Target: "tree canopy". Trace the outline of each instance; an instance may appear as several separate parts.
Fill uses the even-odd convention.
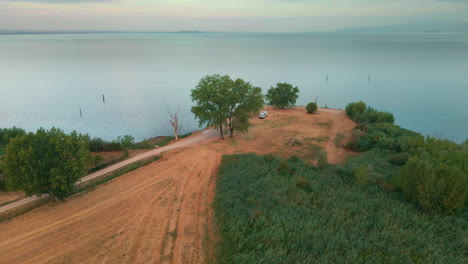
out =
[[[298,87],[293,87],[291,84],[287,83],[277,83],[276,87],[271,87],[268,91],[267,95],[266,96],[267,99],[269,104],[279,108],[285,108],[287,107],[295,104],[298,97],[299,90]]]
[[[69,135],[56,128],[47,131],[41,128],[35,133],[29,133],[23,136],[12,139],[6,149],[4,160],[3,169],[6,175],[6,181],[8,189],[15,190],[23,190],[27,195],[42,194],[49,194],[58,198],[63,198],[71,194],[74,187],[74,183],[87,173],[87,164],[90,156],[87,144],[86,136],[73,132]]]
[[[216,74],[202,78],[199,82],[195,89],[191,90],[191,96],[196,105],[192,107],[191,111],[199,121],[199,125],[213,126],[220,131],[221,138],[224,138],[223,127],[229,127],[230,137],[233,137],[234,131],[245,132],[250,127],[249,118],[251,114],[260,110],[264,104],[261,89],[250,84],[241,79],[232,80],[228,75],[223,76]]]

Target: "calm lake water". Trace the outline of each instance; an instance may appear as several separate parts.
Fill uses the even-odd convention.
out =
[[[175,34],[151,34],[28,35],[0,36],[0,127],[19,126],[29,131],[56,126],[68,131],[75,130],[110,140],[120,135],[131,134],[138,140],[171,133],[164,102],[174,108],[180,107],[183,131],[191,131],[199,127],[191,112],[190,92],[204,75],[219,73],[241,78],[263,88],[264,92],[278,82],[288,82],[298,86],[300,90],[298,105],[304,105],[318,97],[319,105],[343,109],[348,102],[362,100],[379,109],[394,112],[398,125],[429,135],[441,136],[459,142],[468,137],[468,34],[366,34],[355,35],[333,34],[271,34],[225,33]],[[101,101],[104,93],[106,102]]]

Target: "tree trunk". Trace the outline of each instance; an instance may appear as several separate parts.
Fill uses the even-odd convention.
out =
[[[220,138],[223,139],[224,139],[223,125],[221,122],[220,129]]]
[[[230,127],[229,130],[231,139],[232,137],[233,139],[234,128]]]

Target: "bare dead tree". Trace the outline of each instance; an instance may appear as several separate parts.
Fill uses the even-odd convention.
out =
[[[180,108],[179,106],[175,112],[173,111],[166,105],[166,110],[170,118],[169,122],[173,128],[174,134],[175,139],[178,140],[178,136],[179,132],[182,128],[182,125],[179,124],[179,112]]]

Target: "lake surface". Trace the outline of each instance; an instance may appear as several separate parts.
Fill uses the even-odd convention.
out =
[[[299,87],[300,95],[297,104],[304,105],[318,97],[319,105],[343,109],[348,102],[362,100],[375,107],[395,114],[397,124],[424,134],[447,138],[460,142],[468,137],[468,34],[281,34],[253,33],[206,33],[184,34],[164,33],[136,34],[35,35],[0,36],[0,127],[18,126],[32,132],[38,128],[60,127],[68,132],[74,130],[110,140],[120,135],[131,134],[138,140],[159,135],[170,135],[171,131],[164,103],[175,109],[179,106],[184,132],[198,129],[198,124],[190,112],[191,105],[190,92],[204,75],[218,73],[242,78],[263,89],[265,93],[270,86],[280,82],[288,82]]]

